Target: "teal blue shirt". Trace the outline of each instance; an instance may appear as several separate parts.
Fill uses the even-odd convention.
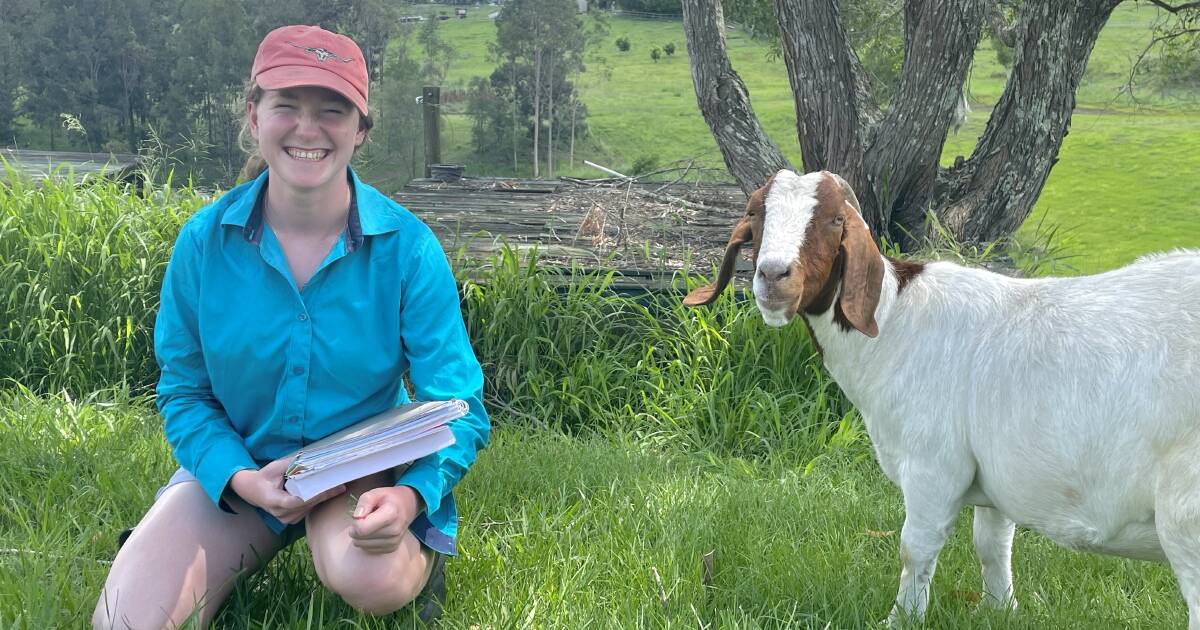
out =
[[[193,474],[216,504],[236,471],[255,469],[364,418],[410,400],[402,378],[407,373],[416,400],[462,399],[470,405],[468,414],[450,424],[457,443],[413,463],[396,482],[416,489],[426,506],[411,528],[423,542],[442,553],[455,553],[457,513],[452,491],[488,441],[490,426],[481,401],[483,376],[464,327],[457,287],[444,252],[428,227],[397,203],[361,182],[351,169],[352,201],[346,230],[302,290],[298,290],[279,243],[262,214],[261,198],[269,173],[232,190],[196,214],[183,226],[166,272],[154,334],[156,356],[161,372],[156,403],[163,416],[166,436],[181,467]]]

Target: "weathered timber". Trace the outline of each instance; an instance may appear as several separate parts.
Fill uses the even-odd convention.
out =
[[[524,251],[537,250],[539,267],[556,270],[617,271],[613,289],[624,294],[684,289],[680,272],[708,275],[721,258],[733,225],[744,210],[745,196],[736,185],[680,183],[664,188],[662,183],[590,183],[586,181],[466,178],[456,182],[413,181],[394,197],[431,227],[447,251],[464,255],[477,261],[488,262],[504,247]],[[748,280],[750,265],[748,259],[739,265],[740,281]],[[567,275],[553,281],[566,281]]]
[[[113,179],[128,180],[135,176],[139,162],[138,156],[130,154],[118,154],[25,150],[0,148],[0,160],[18,173],[37,182],[52,176],[65,176],[72,173],[79,179],[102,175]],[[5,169],[0,165],[0,181],[6,177]]]

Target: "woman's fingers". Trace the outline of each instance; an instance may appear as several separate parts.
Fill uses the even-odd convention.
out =
[[[395,506],[388,502],[384,502],[369,513],[362,517],[355,519],[351,528],[350,537],[357,539],[362,539],[382,537],[390,537],[399,535],[398,518],[398,511]]]

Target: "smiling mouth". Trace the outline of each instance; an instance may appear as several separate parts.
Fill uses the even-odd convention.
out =
[[[287,148],[286,151],[290,157],[300,160],[314,161],[318,161],[324,158],[330,152],[324,149],[304,150],[293,148]]]

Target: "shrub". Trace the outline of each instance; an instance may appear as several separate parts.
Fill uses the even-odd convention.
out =
[[[653,61],[657,63],[661,57],[661,52],[659,48],[655,47],[650,52],[650,56]]]
[[[623,52],[627,52],[630,48],[630,43],[627,37],[621,37],[616,40],[615,44],[619,51]]]
[[[672,56],[676,50],[675,46],[673,42],[669,42],[663,46],[663,52],[668,56]]]

